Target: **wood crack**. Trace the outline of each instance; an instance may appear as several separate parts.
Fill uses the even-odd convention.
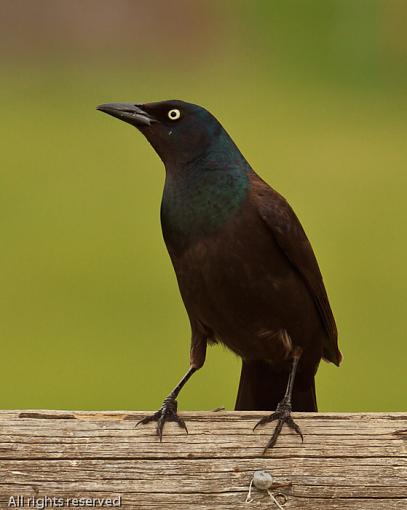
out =
[[[145,412],[20,410],[16,411],[0,411],[0,508],[6,508],[10,497],[16,493],[23,496],[90,497],[122,497],[122,509],[138,509],[161,510],[167,508],[203,510],[213,509],[228,510],[247,507],[244,502],[254,470],[264,469],[270,472],[277,483],[293,483],[287,494],[287,510],[401,510],[407,507],[407,413],[364,413],[334,414],[294,413],[306,437],[303,444],[295,435],[284,429],[275,447],[263,457],[262,450],[273,428],[268,427],[254,434],[250,431],[263,412],[206,412],[181,413],[189,424],[190,435],[182,434],[175,424],[167,424],[162,444],[158,441],[153,427],[134,428],[132,422],[144,416]],[[267,495],[257,490],[253,494],[259,505],[269,505]]]

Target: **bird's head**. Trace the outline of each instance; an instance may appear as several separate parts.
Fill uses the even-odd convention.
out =
[[[132,125],[142,132],[161,158],[166,166],[182,165],[200,156],[217,138],[220,134],[224,133],[225,137],[229,138],[216,118],[204,108],[197,105],[178,100],[163,101],[142,104],[124,103],[112,103],[99,105],[97,109]]]

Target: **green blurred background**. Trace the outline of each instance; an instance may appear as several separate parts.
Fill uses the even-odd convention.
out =
[[[405,410],[407,285],[406,247],[406,168],[407,2],[402,0],[194,1],[4,0],[0,4],[1,111],[0,134],[0,333],[1,339],[0,408],[156,409],[188,366],[189,326],[161,235],[159,210],[164,174],[160,160],[137,130],[95,111],[96,104],[114,101],[149,101],[177,98],[202,104],[216,114],[258,173],[289,200],[302,221],[317,254],[338,325],[344,361],[340,369],[322,362],[316,382],[321,411]],[[192,379],[180,397],[180,409],[233,408],[240,369],[239,359],[218,345],[209,349],[206,365]]]

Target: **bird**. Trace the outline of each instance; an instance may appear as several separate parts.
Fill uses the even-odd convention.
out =
[[[163,237],[174,268],[180,292],[191,325],[190,365],[184,376],[164,400],[158,411],[140,420],[137,425],[156,421],[156,433],[162,441],[165,422],[175,422],[188,433],[185,421],[178,414],[178,395],[193,374],[204,365],[207,345],[221,343],[241,358],[242,365],[235,410],[273,411],[261,418],[254,427],[276,421],[274,430],[262,453],[274,446],[285,424],[303,439],[302,431],[291,415],[292,411],[317,412],[315,375],[322,359],[339,366],[342,358],[338,345],[338,332],[319,266],[312,247],[298,218],[285,198],[265,182],[253,169],[217,118],[202,106],[179,100],[166,100],[146,103],[108,103],[99,105],[97,109],[137,128],[155,150],[165,167],[165,179],[160,212]]]

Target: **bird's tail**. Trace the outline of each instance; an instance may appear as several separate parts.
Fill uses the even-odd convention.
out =
[[[288,372],[284,372],[276,371],[271,365],[264,361],[253,361],[249,362],[243,361],[239,386],[235,409],[238,410],[275,410],[278,404],[284,396],[288,380]],[[292,411],[317,411],[317,407],[314,378],[311,382],[303,387],[303,384],[296,384],[295,380],[292,396]]]

